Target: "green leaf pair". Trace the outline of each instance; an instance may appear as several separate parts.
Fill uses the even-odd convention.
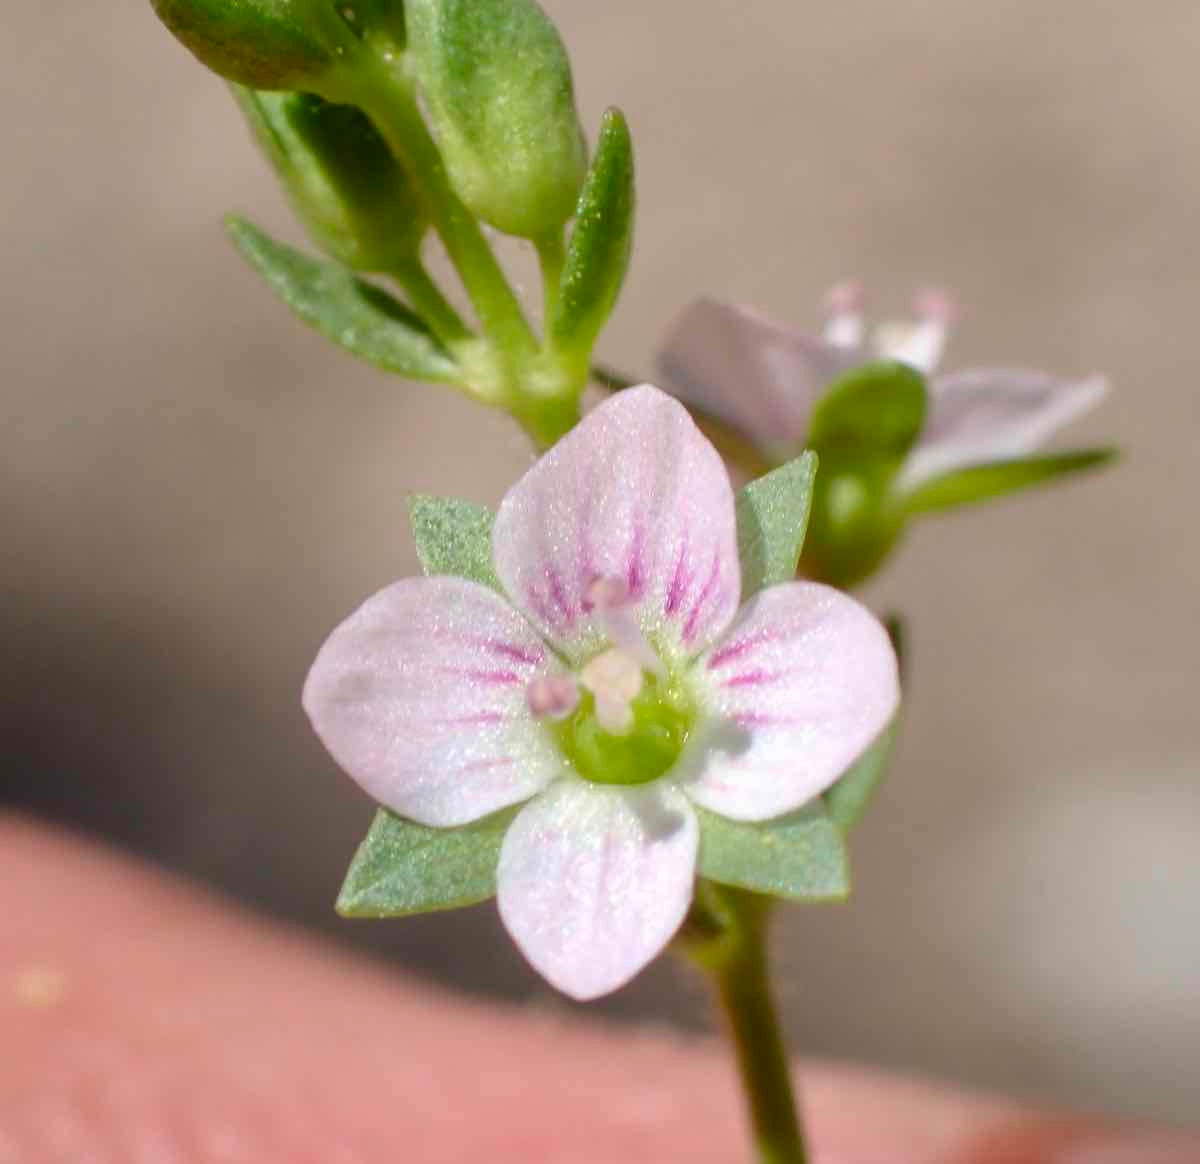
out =
[[[795,901],[837,901],[849,893],[849,869],[843,829],[858,816],[886,767],[891,731],[826,796],[785,817],[757,824],[738,823],[698,809],[701,828],[699,875],[724,884]],[[381,809],[354,859],[337,903],[341,914],[358,917],[397,916],[466,905],[485,900],[495,893],[495,871],[502,838],[517,809],[509,809],[465,828],[432,830]],[[794,577],[809,513],[817,458],[808,453],[743,488],[737,499],[739,548],[743,569],[743,597]],[[419,559],[426,574],[451,574],[499,589],[491,561],[492,512],[472,503],[418,495],[409,504]]]
[[[448,340],[446,328],[435,336],[431,324],[377,286],[355,277],[350,269],[388,273],[401,279],[407,293],[423,274],[417,255],[426,223],[404,174],[366,117],[357,110],[294,94],[269,94],[235,88],[246,115],[280,175],[310,236],[338,261],[320,261],[274,239],[242,217],[230,216],[226,226],[239,251],[295,314],[345,350],[379,368],[411,379],[469,385],[484,399],[491,393],[487,364],[464,354],[464,344]],[[550,356],[571,368],[570,381],[583,387],[594,342],[616,303],[632,250],[634,187],[632,146],[627,124],[618,110],[605,114],[598,148],[579,200],[578,217],[569,241],[553,318],[547,321]],[[541,411],[551,414],[564,406],[560,399],[528,393],[525,421],[537,428]],[[576,393],[567,386],[567,411],[574,413]]]

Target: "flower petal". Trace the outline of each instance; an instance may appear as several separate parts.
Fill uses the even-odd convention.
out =
[[[693,674],[712,720],[682,761],[683,789],[700,805],[735,820],[764,820],[794,810],[828,788],[863,753],[890,721],[900,700],[896,657],[885,629],[865,607],[830,587],[806,581],[770,587],[745,606],[725,639],[695,664]]]
[[[685,402],[733,425],[765,449],[794,449],[803,443],[812,407],[823,389],[856,360],[857,353],[779,325],[747,307],[700,299],[689,305],[671,327],[657,360],[657,368],[667,388]]]
[[[1006,369],[979,369],[938,378],[931,386],[931,409],[923,433],[901,471],[898,484],[905,491],[947,471],[972,465],[1024,456],[1036,450],[1059,429],[1095,405],[1108,389],[1101,377],[1073,381],[1058,379],[1041,373]]]
[[[606,641],[601,613],[589,613],[597,579],[618,581],[647,632],[665,631],[690,654],[704,648],[727,626],[738,606],[740,585],[733,492],[722,460],[678,402],[649,385],[623,391],[593,411],[533,467],[504,498],[492,532],[495,570],[512,600],[551,641],[578,662]]]
[[[560,991],[579,1000],[596,998],[626,984],[666,946],[687,913],[693,892],[699,830],[696,815],[679,790],[662,782],[636,787],[592,784],[576,778],[560,781],[521,810],[503,841],[497,877],[499,911],[506,928],[532,966]]]
[[[306,681],[302,702],[317,732],[337,762],[374,798],[401,815],[435,828],[463,824],[529,798],[566,770],[565,763],[543,727],[532,718],[527,705],[527,684],[553,670],[551,655],[527,623],[500,595],[481,585],[455,577],[408,578],[376,594],[334,632],[321,650]]]

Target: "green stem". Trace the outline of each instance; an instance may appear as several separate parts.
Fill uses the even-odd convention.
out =
[[[771,995],[766,946],[769,899],[703,881],[695,910],[682,940],[683,948],[709,974],[732,1040],[751,1119],[760,1164],[806,1164],[807,1156],[794,1096],[790,1062]]]
[[[558,232],[537,241],[536,245],[538,254],[543,286],[543,330],[547,347],[558,309],[560,285],[565,262],[565,247],[562,233]]]
[[[540,452],[549,449],[578,423],[581,417],[580,397],[575,393],[567,393],[554,396],[522,396],[510,406],[510,411],[526,431]]]
[[[365,53],[356,72],[356,101],[370,116],[394,153],[406,166],[419,192],[423,208],[442,241],[461,278],[486,333],[505,355],[519,359],[535,352],[537,344],[516,297],[477,222],[452,189],[439,152],[421,116],[410,83],[398,65],[387,64]]]
[[[410,262],[398,266],[390,272],[392,276],[404,291],[410,305],[425,321],[440,341],[448,345],[460,340],[471,338],[472,333],[437,285],[419,259],[415,258]]]

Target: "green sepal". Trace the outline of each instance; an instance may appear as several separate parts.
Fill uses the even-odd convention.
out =
[[[698,874],[715,882],[789,900],[817,902],[844,900],[850,893],[849,860],[843,836],[819,800],[787,815],[763,822],[737,822],[697,808],[701,829]]]
[[[599,334],[615,306],[628,269],[632,251],[635,204],[635,179],[632,141],[625,117],[618,109],[610,109],[604,114],[597,148],[580,195],[560,283],[557,312],[552,324],[553,346],[586,362]]]
[[[815,406],[809,428],[808,442],[823,458],[827,450],[866,461],[890,460],[897,464],[917,440],[925,420],[927,393],[924,378],[909,365],[891,361],[878,361],[855,369],[838,378],[822,395]]]
[[[491,534],[494,516],[488,508],[458,499],[419,494],[408,497],[408,507],[418,559],[425,575],[450,575],[477,582],[497,590],[501,589],[492,565]]]
[[[277,172],[291,205],[314,243],[343,265],[360,272],[394,272],[415,261],[427,226],[415,189],[366,114],[352,106],[334,104],[312,94],[264,92],[233,84],[231,88],[259,144]]]
[[[245,219],[229,215],[225,224],[240,253],[299,318],[357,357],[383,369],[416,380],[457,382],[461,370],[420,318],[381,289],[359,278],[338,264],[317,260],[273,239]]]
[[[809,521],[818,462],[817,454],[806,452],[799,457],[751,482],[740,490],[736,498],[738,546],[742,577],[742,596],[743,602],[763,588],[794,580]]]
[[[496,870],[503,837],[519,808],[511,808],[466,825],[448,829],[435,829],[406,820],[384,809],[378,810],[369,831],[352,860],[336,904],[337,911],[345,917],[366,918],[397,917],[473,905],[493,897],[496,891]]]
[[[889,769],[899,728],[899,718],[895,718],[868,750],[823,796],[829,816],[843,831],[849,831],[859,822]]]
[[[874,572],[901,539],[908,515],[890,488],[896,467],[893,457],[872,462],[838,450],[821,451],[821,467],[814,486],[811,516],[801,560],[802,572],[844,590],[864,580]]]
[[[157,15],[166,26],[203,64],[226,79],[261,89],[306,89],[315,92],[336,67],[341,33],[336,7],[320,0],[150,0]]]
[[[907,680],[908,668],[908,635],[907,626],[904,617],[894,612],[884,616],[882,620],[897,658],[899,672],[902,683]]]
[[[460,198],[476,216],[513,235],[537,240],[561,228],[573,212],[586,169],[587,153],[575,106],[569,59],[555,26],[534,0],[405,0],[405,13],[409,50],[450,180]]]
[[[889,769],[900,728],[900,716],[898,712],[868,750],[823,796],[829,815],[845,833],[859,822]],[[906,680],[907,659],[905,625],[900,615],[890,614],[883,620],[898,660],[902,683]]]
[[[918,485],[903,498],[904,509],[912,514],[937,512],[985,501],[1049,482],[1065,475],[1107,466],[1118,458],[1119,449],[1108,447],[980,464],[950,471]]]
[[[895,546],[903,533],[907,514],[893,490],[893,483],[906,455],[918,439],[926,417],[927,393],[924,378],[908,364],[883,360],[857,368],[837,379],[816,403],[807,440],[821,458],[821,471],[815,485],[812,515],[801,564],[807,574],[844,590],[871,576]]]

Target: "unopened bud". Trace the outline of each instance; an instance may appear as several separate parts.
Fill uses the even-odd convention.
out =
[[[171,32],[206,66],[227,79],[261,89],[314,89],[338,62],[342,18],[335,7],[324,0],[151,0],[154,10]]]
[[[234,85],[234,92],[260,145],[275,167],[296,213],[313,241],[331,256],[352,269],[367,272],[392,272],[414,257],[427,226],[407,176],[367,116],[355,107],[334,104],[307,94],[261,92]]]
[[[511,235],[537,239],[560,228],[573,214],[586,169],[586,147],[575,106],[569,60],[556,28],[534,0],[405,0],[408,43],[431,120],[448,173],[457,194],[475,215]]]

